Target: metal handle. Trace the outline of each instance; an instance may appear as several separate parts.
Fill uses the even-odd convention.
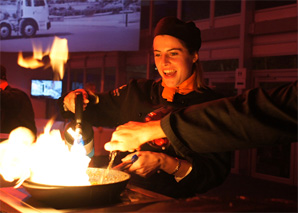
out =
[[[75,104],[75,119],[76,125],[80,125],[82,124],[83,112],[83,96],[82,92],[76,92],[75,95],[76,93]]]

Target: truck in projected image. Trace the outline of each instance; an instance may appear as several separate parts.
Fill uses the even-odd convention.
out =
[[[24,37],[31,37],[35,36],[38,30],[48,30],[51,26],[49,19],[49,10],[48,5],[46,0],[28,0],[6,1],[1,0],[0,15],[0,33],[1,39],[6,39],[10,38],[13,32]]]

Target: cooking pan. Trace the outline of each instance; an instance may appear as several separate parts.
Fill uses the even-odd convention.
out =
[[[109,170],[101,168],[88,168],[87,173],[89,177],[91,185],[77,186],[64,186],[41,184],[37,183],[27,180],[23,183],[23,186],[33,198],[47,204],[52,207],[57,208],[70,208],[92,206],[103,206],[112,204],[120,202],[120,195],[124,190],[130,178],[130,175],[122,171],[111,169]]]

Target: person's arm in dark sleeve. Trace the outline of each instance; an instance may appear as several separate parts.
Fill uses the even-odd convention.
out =
[[[129,121],[134,120],[141,120],[142,110],[146,110],[142,108],[146,105],[146,100],[150,100],[148,97],[144,98],[146,95],[150,97],[150,93],[147,92],[150,91],[152,82],[147,80],[131,80],[129,83],[113,90],[102,93],[95,93],[96,98],[94,98],[94,95],[88,94],[88,98],[89,102],[86,107],[83,113],[83,119],[87,122],[94,126],[101,126],[106,127],[113,128]],[[70,119],[74,119],[74,110],[69,111],[68,107],[65,107],[64,103],[65,101],[65,96],[67,99],[67,93],[59,98],[58,102],[59,110],[63,118]]]
[[[225,98],[210,102],[198,105],[194,105],[185,109],[171,113],[161,120],[161,126],[168,139],[177,149],[184,150],[192,149],[197,152],[217,152],[228,151],[237,149],[252,148],[261,146],[297,142],[297,80],[296,82],[282,86],[267,92],[259,88],[249,90],[238,96],[229,98]]]

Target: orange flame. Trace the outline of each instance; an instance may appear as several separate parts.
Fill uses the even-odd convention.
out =
[[[22,67],[27,68],[34,69],[42,67],[46,68],[49,66],[51,66],[54,73],[56,73],[59,75],[54,75],[54,80],[56,80],[63,79],[64,75],[64,64],[67,62],[68,58],[68,44],[67,39],[62,39],[58,37],[55,37],[51,48],[46,50],[47,51],[43,52],[42,47],[39,43],[33,43],[33,56],[31,57],[24,58],[22,52],[19,52],[18,59],[18,64]],[[50,59],[50,64],[46,64],[42,61],[43,57],[48,55]]]
[[[85,146],[74,143],[70,150],[61,137],[60,131],[55,129],[50,131],[52,123],[50,121],[46,126],[43,134],[39,135],[35,143],[34,142],[34,135],[28,128],[20,127],[12,131],[8,140],[4,141],[0,144],[0,173],[6,181],[18,180],[16,187],[20,186],[24,180],[28,178],[32,181],[38,183],[53,185],[73,186],[80,185],[90,185],[89,178],[87,174],[87,169],[91,159],[86,154]]]
[[[41,61],[37,60],[33,57],[29,57],[25,59],[23,56],[22,52],[19,52],[18,59],[18,64],[23,67],[26,68],[35,69],[41,67],[45,66],[43,65],[45,64]]]
[[[51,64],[53,71],[59,73],[60,80],[61,78],[62,80],[64,76],[64,64],[67,62],[68,58],[68,46],[67,39],[60,39],[57,37],[56,36],[49,55],[51,62]],[[59,80],[59,79],[53,79],[55,80]]]

